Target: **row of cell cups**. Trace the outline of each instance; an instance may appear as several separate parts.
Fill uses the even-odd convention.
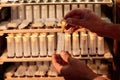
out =
[[[38,36],[38,33],[34,33],[31,35],[28,33],[23,35],[21,34],[16,34],[16,36],[13,35],[15,34],[8,34],[8,37],[6,37],[7,39],[7,45],[8,57],[14,57],[14,56],[18,57],[22,57],[24,54],[24,57],[28,57],[32,55],[33,56],[38,56],[39,54],[39,45],[40,47],[40,54],[41,52],[40,56],[45,56],[47,55],[47,40],[46,42],[47,39],[45,38],[48,38],[48,46],[51,46],[49,47],[48,48],[49,48],[48,51],[50,50],[50,52],[53,48],[53,53],[54,51],[54,45],[53,41],[54,42],[53,38],[54,40],[54,35],[49,35],[46,37],[46,34],[42,33],[44,34],[41,34]],[[39,36],[39,41],[38,43],[38,38]],[[51,51],[51,54],[48,55],[51,55],[52,53]],[[40,46],[39,44],[40,42]],[[52,41],[52,44],[51,42]],[[52,46],[52,49],[51,48]]]
[[[44,1],[40,0],[1,0],[0,2],[3,3],[12,2],[13,3],[18,2],[22,3],[26,2],[29,3],[34,2],[38,3],[41,2],[45,2],[43,3],[49,2],[49,0],[42,0]],[[54,2],[52,3],[57,2],[73,2],[74,0],[50,0],[50,2]],[[101,1],[105,1],[103,0],[75,0],[76,2],[85,2],[98,1],[98,2]]]
[[[69,51],[72,55],[76,56],[87,55],[104,55],[104,38],[96,35],[96,34],[89,32],[87,35],[86,32],[80,32],[80,34],[78,33],[72,33],[74,34],[66,33],[33,33],[17,34],[8,34],[7,38],[6,36],[7,42],[7,51],[8,57],[27,57],[34,56],[32,57],[43,56],[52,56],[52,55],[55,51],[59,54],[62,50]]]
[[[105,54],[104,39],[104,37],[97,36],[95,33],[89,32],[87,33],[83,31],[84,32],[80,32],[80,34],[75,32],[75,33],[72,34],[72,35],[68,33],[62,34],[64,33],[58,33],[57,49],[57,51],[56,49],[57,53],[59,53],[63,50],[67,51],[73,55],[74,56],[89,56],[87,55],[94,56],[98,55],[103,56]]]
[[[91,70],[97,74],[99,74],[102,75],[100,74],[104,75],[108,75],[109,73],[109,68],[111,64],[111,63],[106,60],[99,60],[95,59],[97,60],[87,60],[87,63],[86,63],[90,69],[93,69]]]
[[[52,4],[46,5],[47,4],[43,5],[35,4],[37,5],[30,5],[16,6],[12,6],[11,9],[11,20],[19,19],[22,20],[26,20],[30,21],[37,22],[38,19],[42,19],[53,18],[61,19],[59,20],[63,19],[63,18],[69,11],[77,8],[82,8],[80,9],[85,8],[87,8],[95,12],[98,16],[102,17],[101,14],[101,4],[62,4],[64,5],[60,4],[56,5],[54,4],[50,5]]]
[[[11,76],[20,77],[29,76],[27,77],[31,76],[32,77],[36,76],[39,77],[37,76],[41,77],[46,75],[47,74],[46,78],[48,76],[52,76],[56,77],[59,76],[57,72],[53,66],[52,66],[51,62],[45,61],[41,61],[39,62],[29,62],[15,63],[11,65],[7,70],[6,68],[5,76],[8,77],[13,77]],[[109,73],[109,68],[110,64],[111,63],[100,60],[81,60],[86,64],[87,64],[89,68],[95,72],[97,74],[104,75],[108,75]]]
[[[52,65],[51,62],[45,61],[41,62],[43,61],[39,62],[29,62],[15,63],[11,65],[7,70],[6,68],[5,77],[46,77],[44,76],[48,77],[46,76],[52,77],[50,76],[55,77],[59,76],[58,75],[58,73]]]

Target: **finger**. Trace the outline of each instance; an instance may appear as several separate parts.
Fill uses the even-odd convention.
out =
[[[85,64],[86,63],[80,60],[75,58],[69,57],[68,60],[69,64],[71,64],[71,66],[77,65],[76,66],[84,65],[84,67],[88,66]]]
[[[64,66],[68,64],[68,63],[63,60],[60,55],[57,55],[57,60],[59,61],[57,61],[60,65]]]
[[[76,9],[72,10],[65,15],[64,19],[75,16],[77,15],[82,16],[84,15],[84,11],[81,9]]]
[[[65,26],[66,31],[67,30],[68,30],[73,27],[74,29],[75,26],[68,24]]]
[[[73,10],[72,10],[65,15],[64,19],[71,18],[76,17],[74,16],[79,16],[80,20],[81,19],[87,14],[93,12],[89,9],[75,9]]]
[[[72,26],[68,24],[69,25],[65,26],[66,31],[67,30],[71,28]]]
[[[62,59],[60,55],[56,55],[57,60],[57,64],[58,63],[63,66],[66,62]]]
[[[70,18],[67,18],[66,21],[67,24],[72,25],[69,27],[74,26],[80,26],[85,27],[86,23],[87,22],[83,19]],[[65,28],[66,28],[66,27],[65,26]]]
[[[56,70],[60,73],[61,70],[63,66],[57,62],[57,59],[56,54],[53,54],[52,57],[52,63]]]
[[[60,55],[63,60],[68,63],[68,59],[70,56],[69,52],[67,51],[61,51]]]
[[[72,27],[69,29],[69,33],[73,33],[74,32],[80,28],[80,26],[74,26],[76,27]]]

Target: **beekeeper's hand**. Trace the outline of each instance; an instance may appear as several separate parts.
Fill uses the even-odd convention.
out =
[[[67,29],[68,31],[68,29],[72,32],[73,32],[82,27],[86,28],[94,32],[95,30],[95,33],[98,28],[99,29],[102,29],[102,25],[103,26],[107,23],[104,21],[98,16],[93,12],[91,10],[87,9],[75,9],[73,10],[72,10],[65,15],[64,20],[68,25],[64,28]],[[97,28],[96,30],[96,26]]]
[[[63,75],[65,79],[68,80],[92,80],[96,78],[97,77],[99,76],[93,72],[85,63],[80,60],[72,58],[68,52],[66,51],[62,51],[59,55],[55,54],[52,55],[52,63],[56,70],[60,73],[61,73],[62,77]]]

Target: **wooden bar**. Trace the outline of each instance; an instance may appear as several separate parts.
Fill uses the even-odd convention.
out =
[[[17,57],[12,58],[8,58],[7,56],[7,52],[5,52],[5,54],[4,52],[0,58],[0,64],[3,64],[5,62],[29,62],[42,61],[51,61],[52,60],[51,57],[46,56],[48,57],[32,57],[24,58],[26,57],[16,58]],[[90,57],[91,56],[85,57],[80,57],[82,56],[74,57],[74,58],[83,60],[86,59],[111,59],[114,57],[110,56],[106,57],[106,55],[102,56],[98,56]],[[106,52],[105,55],[106,53],[111,54],[110,52]]]
[[[9,33],[34,33],[35,32],[36,33],[43,32],[47,33],[45,32],[62,32],[61,27],[60,29],[56,29],[52,28],[54,29],[18,29],[6,30],[2,30],[1,29],[0,34]],[[79,31],[84,31],[86,29],[78,29],[80,30],[76,30]],[[69,32],[69,30],[65,30],[64,32]]]
[[[45,4],[72,4],[70,3],[77,4],[109,4],[109,5],[113,4],[112,0],[107,0],[103,1],[98,1],[100,2],[95,1],[87,2],[83,1],[79,2],[75,1],[77,2],[56,2],[52,3],[54,2],[50,2],[44,3],[45,2],[33,3],[35,2],[27,3],[0,3],[0,7],[5,7],[16,6],[27,5],[31,5],[42,4],[40,5]],[[119,0],[116,1],[119,2],[120,2]]]
[[[31,78],[27,77],[18,78],[20,77],[16,78],[10,77],[12,78],[7,78],[4,80],[66,80],[62,77],[31,77],[33,78],[29,77]]]
[[[5,52],[5,54],[4,52],[0,58],[0,63],[7,62],[27,62],[40,61],[51,61],[51,57],[30,57],[24,58],[26,57],[16,58],[17,57],[12,58],[8,58],[7,56],[7,52]]]
[[[2,3],[1,2],[0,7],[6,7],[15,6],[19,6],[23,4],[18,3],[13,4],[9,3]]]

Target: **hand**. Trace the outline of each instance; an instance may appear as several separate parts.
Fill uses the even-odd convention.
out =
[[[65,79],[68,80],[92,80],[98,76],[98,75],[94,73],[91,69],[89,69],[87,65],[81,61],[77,59],[72,58],[68,52],[64,51],[63,50],[60,54],[60,55],[53,54],[52,57],[52,63],[53,65],[60,74],[61,72],[62,77],[63,75]]]
[[[78,29],[81,27],[79,26],[81,26],[88,29],[92,31],[94,31],[94,30],[96,26],[99,30],[99,27],[102,27],[105,23],[106,22],[100,19],[102,18],[99,17],[93,12],[88,9],[76,9],[71,11],[67,14],[66,15],[64,18],[64,19],[68,25],[67,24],[66,29],[70,29],[71,32],[73,32]]]

